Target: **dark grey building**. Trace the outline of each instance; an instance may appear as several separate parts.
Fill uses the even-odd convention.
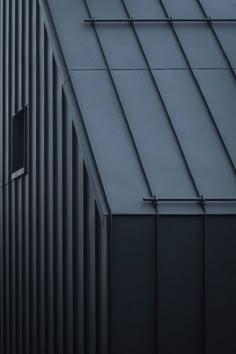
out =
[[[236,45],[236,0],[0,0],[0,354],[236,354]]]

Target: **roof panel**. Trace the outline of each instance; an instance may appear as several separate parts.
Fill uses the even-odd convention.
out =
[[[109,63],[109,66],[113,69],[146,69],[147,67],[141,52],[136,41],[133,33],[130,28],[130,24],[98,24],[97,28],[102,44],[104,50]],[[93,29],[91,26],[91,32]]]
[[[177,0],[179,1],[171,0],[163,0],[163,3],[166,8],[168,12],[170,17],[171,16],[174,18],[200,18],[203,16],[196,0]]]
[[[118,0],[111,0],[113,1],[107,0],[98,0],[100,1],[94,0],[87,0],[87,3],[91,13],[92,17],[97,18],[121,18],[125,16],[124,10],[122,4],[122,2]]]
[[[136,1],[130,0],[126,0],[125,3],[129,10],[132,17],[137,18],[165,18],[165,15],[160,4],[157,0],[145,0],[147,1],[139,0],[134,0]]]
[[[158,94],[151,79],[149,72],[145,71],[130,71],[127,73],[122,71],[118,71],[113,73],[119,93],[133,133],[138,149],[146,171],[153,193],[159,197],[180,197],[184,195],[191,197],[197,196],[192,183],[179,148],[170,125]]]
[[[137,32],[141,41],[143,47],[151,68],[156,69],[176,69],[187,68],[188,66],[181,52],[177,42],[174,36],[170,27],[166,24],[152,24],[144,25],[140,24],[136,26]]]
[[[207,14],[213,18],[229,18],[236,17],[236,1],[234,0],[201,0],[201,2]]]
[[[208,103],[222,136],[236,167],[236,137],[235,139],[236,125],[236,79],[229,70],[194,70]]]
[[[214,24],[214,28],[222,46],[232,66],[236,68],[236,23],[216,23],[218,24]]]
[[[155,76],[160,88],[174,123],[176,131],[181,142],[194,177],[199,188],[200,193],[207,197],[219,196],[223,197],[232,197],[232,194],[236,195],[236,177],[229,163],[225,152],[218,136],[210,119],[210,117],[189,72],[185,70],[180,71],[155,71]]]
[[[153,191],[159,198],[195,197],[195,191],[171,126],[153,82],[131,25],[127,24],[97,24],[96,26],[101,43],[115,82],[131,131],[129,130],[92,25],[83,23],[89,14],[86,9],[84,0],[48,0],[64,55],[70,71],[74,88],[82,113],[96,161],[112,211],[116,213],[156,213],[150,204],[143,203],[142,199],[149,196],[146,174]],[[180,47],[169,24],[151,23],[134,24],[138,35],[165,103],[180,143],[186,156],[190,169],[199,191],[204,197],[223,198],[236,196],[236,180],[235,173],[199,90],[192,76]],[[234,162],[236,161],[235,150],[236,133],[235,120],[235,80],[218,42],[208,24],[187,22],[174,24],[178,37],[197,78],[201,88],[226,145]],[[170,17],[177,18],[203,18],[204,14],[196,0],[162,0]],[[156,0],[124,0],[132,17],[137,18],[165,18],[160,2]],[[87,0],[92,14],[95,18],[128,18],[124,9],[120,0]],[[236,69],[235,23],[218,23],[213,25],[231,63]],[[201,0],[208,16],[217,17],[236,17],[234,10],[236,0]],[[199,203],[161,203],[160,213],[203,213]],[[235,204],[212,203],[206,210],[210,213],[235,213]],[[139,155],[144,167],[144,172],[139,164]],[[138,155],[133,143],[137,145]]]
[[[145,183],[129,133],[121,110],[108,74],[106,71],[73,71],[71,75],[83,115],[86,127],[97,162],[112,209],[117,212],[122,211],[129,213],[133,210],[140,212],[150,211],[149,206],[144,207],[142,200],[144,196],[149,196],[149,192]]]
[[[86,9],[83,1],[66,0],[48,0],[49,5],[63,51],[67,64],[70,69],[105,69],[105,64],[101,52],[94,33],[91,29],[91,25],[84,25],[84,19],[88,17]]]
[[[210,29],[209,25],[205,23],[200,23],[196,24],[176,24],[175,28],[192,67],[197,68],[228,68],[228,65],[218,44],[213,34]]]

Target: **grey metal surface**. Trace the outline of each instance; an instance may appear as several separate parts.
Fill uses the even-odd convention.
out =
[[[210,41],[217,56],[209,68],[199,68],[200,63],[208,64],[203,53],[195,58],[193,44],[183,31],[193,31],[192,24],[174,26],[178,37],[169,23],[158,25],[131,25],[98,25],[95,29],[82,21],[89,16],[84,2],[77,0],[16,0],[0,1],[0,354],[74,354],[156,353],[165,354],[172,352],[218,354],[235,352],[234,328],[236,291],[235,286],[235,201],[204,202],[204,197],[235,197],[235,72],[228,64],[236,60],[231,31],[223,31],[229,25],[222,24],[223,33],[216,29],[220,36],[225,33],[225,56],[210,26],[203,25],[208,34],[205,45]],[[27,103],[29,107],[28,146],[28,168],[24,176],[12,181],[10,175],[11,137],[9,119]],[[129,15],[120,1],[90,1],[89,7],[94,16],[122,16],[127,19]],[[153,15],[164,18],[166,14],[155,0],[133,2],[124,0],[131,15],[149,17]],[[186,8],[185,16],[203,16],[192,1],[180,1],[180,9]],[[172,200],[161,202],[155,206],[142,200],[153,195],[163,198],[192,198],[182,203]],[[168,11],[177,11],[175,3],[165,1]],[[213,217],[207,214],[234,214]],[[234,3],[228,2],[230,10]]]
[[[83,112],[83,118],[108,199],[112,210],[116,213],[148,213],[152,211],[142,204],[142,197],[149,192],[139,161],[141,161],[153,193],[160,197],[191,197],[195,195],[191,180],[192,176],[200,193],[206,197],[236,197],[235,151],[236,131],[233,117],[236,113],[235,98],[236,90],[236,80],[229,65],[235,66],[236,50],[234,34],[236,29],[235,24],[223,23],[213,25],[216,36],[208,23],[178,23],[173,25],[148,23],[134,24],[137,36],[130,24],[119,23],[99,24],[94,25],[82,22],[91,15],[96,19],[128,18],[127,13],[135,18],[164,18],[168,15],[174,18],[205,18],[205,14],[214,17],[234,17],[234,1],[224,3],[224,11],[221,16],[221,3],[210,1],[187,1],[175,2],[166,0],[161,3],[154,0],[132,2],[128,0],[122,1],[87,1],[89,12],[87,12],[84,1],[69,0],[66,4],[61,0],[48,0],[49,5],[72,80],[77,98]],[[160,207],[160,213],[201,213],[201,206],[196,205],[172,205]],[[216,204],[207,206],[208,213],[236,213],[235,203]],[[152,69],[159,92],[157,92],[148,68]],[[186,158],[189,172],[183,160],[183,153]],[[127,128],[127,121],[131,129],[132,137]],[[112,76],[106,72],[109,67]],[[194,70],[192,76],[190,69]]]
[[[61,68],[62,64],[56,52],[50,25],[50,16],[46,16],[46,7],[35,0],[0,1],[0,174],[1,178],[0,193],[0,354],[67,353],[84,352],[84,343],[90,346],[86,353],[94,353],[97,332],[101,338],[97,346],[102,353],[107,353],[107,238],[110,222],[103,215],[108,214],[107,203],[98,178],[93,166],[93,162],[82,125],[78,118],[78,109],[75,117],[75,108]],[[11,146],[10,117],[28,104],[29,118],[27,136],[28,163],[26,173],[12,181],[10,166]]]
[[[134,352],[139,354],[152,353],[168,354],[173,353],[191,353],[220,354],[225,351],[235,353],[235,342],[234,338],[236,309],[235,300],[236,293],[235,278],[236,271],[235,258],[236,241],[235,236],[236,216],[209,216],[205,217],[195,216],[161,216],[157,217],[141,216],[116,216],[113,220],[114,229],[111,244],[111,343],[112,353],[127,353]]]

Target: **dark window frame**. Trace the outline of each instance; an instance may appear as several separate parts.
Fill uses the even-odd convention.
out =
[[[27,170],[27,124],[28,110],[28,106],[24,106],[23,108],[18,111],[15,115],[11,117],[11,162],[10,167],[11,171],[11,180],[18,178],[26,174]],[[14,130],[17,129],[17,125],[21,130],[17,144],[15,141],[15,135],[17,132]],[[16,150],[20,147],[21,152],[20,153]]]

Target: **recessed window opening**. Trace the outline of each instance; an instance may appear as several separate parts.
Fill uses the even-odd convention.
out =
[[[26,107],[22,108],[16,115],[12,117],[11,126],[12,137],[11,148],[11,178],[14,179],[24,174],[26,169],[25,162],[26,164],[26,123],[27,111]]]

